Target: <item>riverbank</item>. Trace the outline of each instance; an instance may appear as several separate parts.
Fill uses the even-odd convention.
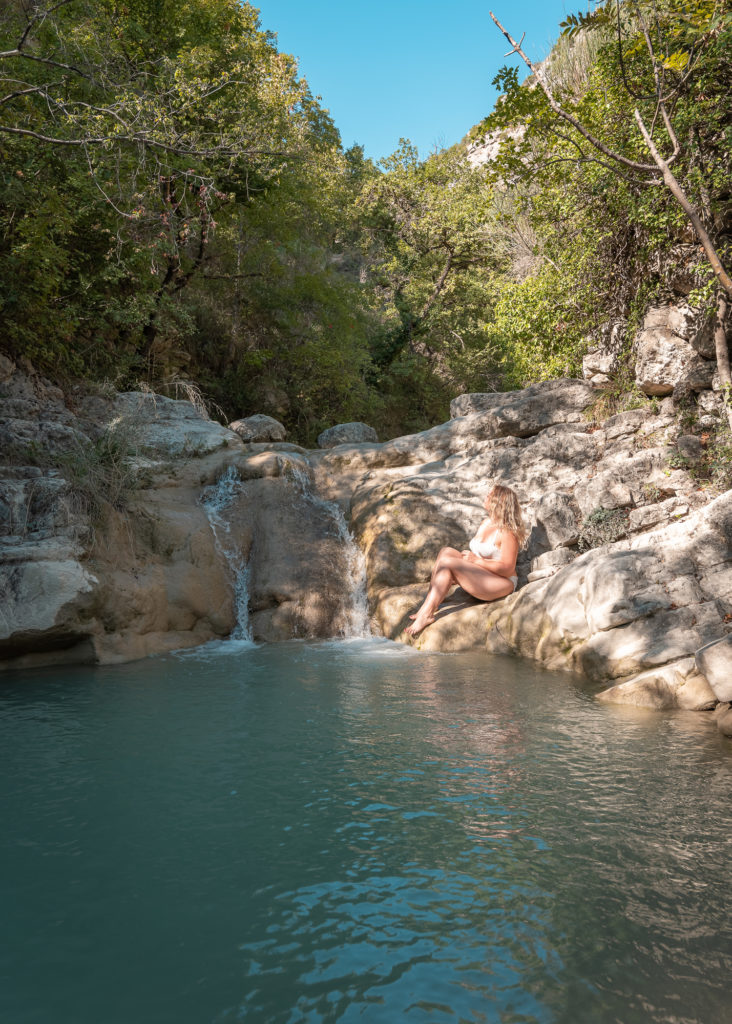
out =
[[[726,639],[732,630],[732,491],[717,493],[701,476],[703,447],[690,457],[696,435],[684,426],[671,396],[603,418],[599,393],[585,380],[554,381],[503,394],[461,396],[453,404],[451,421],[414,436],[308,451],[285,442],[246,443],[235,431],[205,418],[190,404],[144,393],[67,395],[33,374],[14,368],[4,381],[3,433],[10,459],[4,473],[2,574],[6,595],[0,650],[4,668],[56,663],[125,661],[226,636],[238,625],[233,570],[201,498],[227,472],[240,481],[226,508],[225,531],[248,568],[246,606],[255,640],[323,637],[353,632],[353,601],[367,599],[373,631],[400,640],[408,613],[420,599],[433,558],[447,539],[460,548],[480,521],[482,496],[490,482],[507,483],[520,493],[532,534],[518,566],[520,585],[516,594],[488,606],[457,594],[415,644],[422,650],[484,650],[515,654],[618,685],[607,697],[658,707],[709,708],[730,697],[707,680],[694,656],[705,645]],[[365,563],[358,569],[345,519]]]

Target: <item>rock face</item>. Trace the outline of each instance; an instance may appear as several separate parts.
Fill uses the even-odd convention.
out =
[[[19,372],[10,364],[0,385],[0,427],[5,465],[0,467],[0,591],[4,595],[0,623],[0,665],[7,667],[65,662],[105,662],[124,661],[229,636],[236,623],[233,574],[200,498],[232,465],[242,479],[252,480],[246,500],[231,509],[227,530],[243,558],[250,556],[254,632],[260,639],[332,635],[342,622],[351,584],[345,556],[324,506],[306,500],[285,473],[298,456],[294,446],[270,444],[267,451],[246,449],[235,433],[200,416],[190,403],[144,394],[74,396],[67,405],[61,392],[37,376]]]
[[[378,442],[377,432],[367,424],[360,422],[349,422],[331,427],[322,432],[317,439],[318,448],[330,449],[341,444],[352,444]]]
[[[675,388],[685,385],[695,391],[712,387],[715,365],[708,360],[714,359],[713,331],[708,320],[700,321],[694,311],[687,305],[669,305],[649,308],[636,341],[636,380],[639,388],[647,395],[660,396],[671,394]]]
[[[693,658],[686,658],[642,673],[630,680],[603,691],[597,696],[602,700],[658,710],[709,710],[715,707],[717,700],[706,678],[698,672]]]
[[[553,381],[508,394],[464,395],[453,402],[451,420],[421,433],[384,442],[358,441],[310,452],[276,441],[245,445],[236,433],[199,417],[189,404],[137,395],[74,397],[73,404],[46,382],[0,364],[1,434],[8,454],[0,500],[0,582],[7,596],[0,625],[0,659],[16,665],[71,660],[119,661],[227,636],[237,620],[229,547],[248,564],[250,620],[256,640],[353,633],[354,562],[344,532],[344,512],[364,558],[373,629],[401,640],[408,615],[423,598],[434,557],[444,544],[464,548],[483,517],[482,498],[495,482],[516,488],[532,531],[518,562],[519,589],[506,599],[485,605],[456,590],[433,623],[413,642],[424,651],[480,649],[529,657],[551,668],[578,671],[611,684],[603,699],[667,708],[701,709],[730,699],[729,646],[732,629],[732,490],[715,496],[701,489],[691,470],[704,452],[704,441],[679,426],[672,397],[600,420],[593,409],[597,393],[586,381]],[[78,464],[80,453],[96,467],[103,460],[106,515],[96,523]],[[203,501],[220,478],[232,481],[217,525]],[[705,390],[698,401],[700,414],[712,416],[717,405]],[[106,493],[121,474],[125,500]],[[39,444],[51,453],[44,464]]]
[[[493,604],[480,604],[458,589],[415,643],[423,650],[446,651],[480,648],[532,658],[552,668],[583,672],[596,679],[629,684],[608,698],[659,707],[705,708],[718,699],[692,661],[697,648],[726,635],[732,627],[732,491],[711,500],[676,457],[681,433],[670,398],[657,409],[634,409],[595,423],[588,408],[595,393],[583,382],[567,381],[502,395],[462,396],[453,403],[454,420],[421,434],[377,445],[353,446],[311,455],[321,490],[350,505],[351,527],[366,556],[369,599],[375,628],[389,637],[403,640],[407,616],[423,600],[432,563],[441,546],[465,547],[482,518],[482,497],[494,482],[515,487],[533,530],[518,564],[519,592]]]
[[[706,678],[717,699],[722,702],[732,702],[732,635],[728,635],[723,639],[712,642],[697,651],[695,660],[697,671]]]
[[[453,400],[450,407],[451,418],[455,419],[480,413],[484,415],[485,427],[494,436],[531,437],[550,426],[581,422],[583,412],[596,398],[592,388],[585,381],[571,380],[540,382],[520,391],[489,394],[464,394]]]

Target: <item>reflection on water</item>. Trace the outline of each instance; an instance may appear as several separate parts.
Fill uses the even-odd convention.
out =
[[[343,643],[221,646],[119,668],[16,675],[0,686],[0,738],[7,768],[0,784],[4,829],[0,839],[0,881],[8,942],[0,947],[0,1019],[35,1024],[134,1024],[332,1021],[500,1022],[543,1023],[726,1022],[730,966],[728,835],[732,752],[704,715],[648,714],[599,704],[579,681],[498,657],[425,655],[385,641],[352,640]]]

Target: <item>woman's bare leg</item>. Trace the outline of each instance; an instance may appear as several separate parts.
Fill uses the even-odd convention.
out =
[[[454,548],[446,547],[439,552],[432,571],[430,581],[430,592],[428,592],[428,596],[418,612],[409,616],[411,620],[416,620],[420,611],[427,603],[430,599],[430,593],[431,593],[437,571],[441,568],[442,561],[446,556],[450,556],[462,559],[461,552]],[[452,586],[457,584],[457,580],[453,578],[451,585]]]
[[[492,601],[509,595],[514,589],[513,581],[497,575],[466,560],[454,549],[443,549],[439,556],[433,571],[430,589],[425,600],[414,618],[414,624],[406,629],[407,634],[416,635],[433,621],[438,607],[453,585],[457,583],[468,593],[482,601]]]
[[[425,600],[415,615],[413,625],[407,627],[405,633],[415,636],[434,620],[436,610],[457,581],[451,569],[445,565],[439,559],[432,574],[431,585]]]

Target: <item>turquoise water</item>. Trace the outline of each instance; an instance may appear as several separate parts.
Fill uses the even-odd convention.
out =
[[[113,668],[16,673],[0,683],[0,811],[0,1021],[9,1024],[228,1024],[232,1022],[500,1022],[504,1024],[667,1022],[713,1024],[729,1020],[732,749],[703,715],[643,713],[599,704],[578,680],[498,657],[421,655],[383,641],[324,644],[236,645]]]

